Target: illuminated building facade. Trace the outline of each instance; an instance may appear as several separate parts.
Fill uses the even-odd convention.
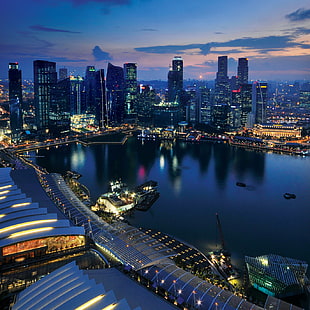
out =
[[[0,168],[0,175],[0,265],[22,262],[38,257],[43,257],[48,254],[61,252],[76,248],[82,248],[85,244],[85,233],[84,228],[72,225],[69,220],[60,213],[52,202],[47,197],[39,182],[33,169],[13,170],[10,168]],[[27,196],[31,193],[31,197]]]
[[[197,95],[198,96],[197,101],[197,119],[196,119],[198,123],[209,124],[211,123],[212,117],[211,93],[210,89],[205,86],[201,86],[203,87],[199,87]]]
[[[18,62],[14,63],[10,63],[9,66],[8,76],[9,78],[9,98],[10,102],[9,106],[10,110],[10,123],[11,135],[13,140],[18,140],[20,132],[23,128],[22,105],[22,76],[21,71],[18,66]]]
[[[302,134],[302,127],[294,125],[272,124],[254,124],[253,133],[255,136],[264,137],[285,138],[289,138],[291,137],[296,138],[300,138]]]
[[[254,116],[255,120],[255,123],[260,124],[262,124],[266,122],[266,111],[267,107],[268,91],[268,84],[263,82],[262,82],[257,81],[253,83],[252,90],[252,112]]]
[[[176,127],[180,121],[180,109],[178,104],[176,103],[165,103],[163,102],[154,106],[154,126],[157,127],[165,127],[169,126]]]
[[[175,56],[172,61],[172,65],[168,73],[168,102],[178,102],[180,105],[180,96],[181,92],[183,89],[183,61],[182,57],[178,56]]]
[[[212,125],[218,129],[222,130],[226,130],[228,127],[228,116],[230,105],[230,97],[231,99],[229,79],[227,75],[228,67],[228,61],[227,56],[218,56],[218,69],[215,82],[215,89],[213,111],[213,116]]]
[[[95,115],[91,114],[76,114],[70,117],[71,121],[70,126],[71,124],[71,130],[77,132],[97,131],[98,130],[98,126],[96,126],[96,119]]]
[[[135,120],[137,115],[137,64],[135,63],[125,63],[124,66],[124,81],[125,85],[124,89],[125,101],[125,108],[126,118],[129,120]]]
[[[33,61],[34,75],[34,100],[36,112],[36,122],[38,130],[43,130],[48,129],[49,125],[49,119],[50,109],[52,98],[52,93],[56,86],[57,79],[56,64],[55,62],[52,62],[40,60]]]
[[[137,100],[137,115],[139,124],[145,125],[148,126],[153,124],[153,116],[154,106],[156,102],[156,95],[155,91],[151,86],[147,85],[142,85],[142,83],[139,87],[139,94]]]
[[[272,254],[256,257],[245,257],[245,261],[249,278],[250,284],[255,288],[270,296],[284,297],[291,296],[302,293],[305,282],[307,269],[308,266],[306,262],[290,258],[284,257],[277,255]]]
[[[248,119],[249,116],[252,110],[252,84],[242,84],[240,87],[240,98],[241,114],[240,119],[241,125],[242,127],[246,126]]]

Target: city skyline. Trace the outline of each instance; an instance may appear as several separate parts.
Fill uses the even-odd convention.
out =
[[[157,79],[166,80],[171,59],[175,56],[181,56],[184,61],[184,79],[195,79],[214,80],[217,69],[217,56],[227,55],[229,76],[236,75],[238,58],[247,57],[249,61],[249,80],[301,80],[310,78],[310,8],[306,0],[287,1],[273,0],[263,3],[238,1],[233,3],[226,1],[217,4],[200,1],[190,3],[185,1],[99,0],[68,0],[64,1],[52,0],[42,3],[35,0],[26,0],[22,2],[14,0],[3,4],[3,15],[1,31],[2,42],[1,47],[0,78],[6,78],[9,62],[19,62],[24,78],[33,78],[32,64],[34,60],[56,61],[58,68],[65,67],[69,68],[69,73],[83,75],[87,66],[92,65],[99,69],[107,69],[108,62],[120,67],[127,62],[138,63],[138,79],[145,80]]]

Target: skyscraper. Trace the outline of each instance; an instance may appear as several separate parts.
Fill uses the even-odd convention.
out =
[[[175,56],[172,61],[172,67],[171,65],[170,70],[168,73],[168,102],[176,102],[180,103],[180,95],[183,89],[183,59],[179,56]]]
[[[96,119],[100,128],[106,127],[107,123],[107,116],[106,88],[106,84],[104,72],[104,68],[96,71],[96,95],[95,99],[96,105],[95,113]]]
[[[96,112],[96,70],[94,66],[87,66],[86,71],[85,78],[85,82],[86,102],[86,112],[93,114],[97,113]]]
[[[257,81],[253,83],[252,92],[252,111],[254,118],[254,122],[257,124],[262,124],[266,122],[266,114],[268,94],[268,84]]]
[[[228,61],[227,56],[218,56],[218,71],[216,76],[215,85],[214,103],[213,108],[213,118],[212,122],[214,126],[218,129],[223,130],[227,129],[228,123],[228,114],[230,106],[231,97],[229,79],[227,75],[228,69]]]
[[[248,82],[248,58],[239,58],[238,61],[238,66],[237,73],[238,77],[237,78],[237,82],[238,86],[241,86],[243,84],[247,84]]]
[[[135,63],[125,63],[124,66],[124,78],[125,86],[124,90],[125,94],[125,107],[126,117],[129,119],[135,119],[137,116],[137,64]]]
[[[52,62],[40,60],[33,61],[34,71],[34,99],[36,115],[36,119],[37,129],[40,130],[48,129],[49,125],[49,119],[50,107],[52,99],[52,93],[56,86],[57,79],[56,64],[55,62]]]
[[[248,121],[248,116],[251,112],[252,108],[252,84],[241,84],[240,88],[241,102],[240,100],[241,110],[241,126],[245,127]]]
[[[218,71],[216,76],[215,85],[215,103],[218,104],[229,104],[230,100],[230,90],[229,79],[227,75],[228,67],[228,63],[227,56],[219,56],[218,59]]]
[[[22,103],[22,74],[17,62],[14,63],[9,63],[9,69],[8,73],[9,83],[9,100],[15,100],[18,98],[20,106]]]
[[[122,123],[124,119],[125,106],[124,101],[124,72],[122,67],[115,66],[110,63],[108,63],[106,83],[107,93],[107,119],[108,125],[113,125]]]

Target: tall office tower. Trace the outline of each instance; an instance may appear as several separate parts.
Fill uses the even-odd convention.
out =
[[[252,90],[252,112],[254,116],[254,122],[257,124],[262,124],[266,122],[267,98],[268,100],[268,84],[257,81],[253,83]]]
[[[215,103],[218,104],[228,104],[229,106],[230,100],[230,90],[229,79],[227,75],[228,66],[227,57],[228,56],[222,56],[218,57],[218,71],[216,76],[215,85]]]
[[[206,124],[210,124],[211,122],[212,109],[211,102],[211,93],[209,88],[205,86],[201,86],[198,90],[197,95],[197,116],[196,118],[198,123]]]
[[[240,97],[241,113],[241,119],[240,119],[242,128],[243,127],[246,126],[248,119],[248,117],[252,110],[252,84],[241,84],[240,89],[240,93],[241,99]]]
[[[22,74],[17,62],[13,63],[9,63],[8,77],[9,79],[9,100],[16,100],[18,97],[19,104],[22,105],[23,98],[22,97]]]
[[[124,66],[124,74],[125,90],[124,88],[125,96],[125,108],[126,118],[129,120],[135,120],[137,115],[137,64],[135,63],[125,63]]]
[[[52,62],[40,60],[33,61],[34,71],[34,99],[36,115],[36,119],[37,129],[40,130],[48,129],[49,125],[49,119],[50,107],[52,99],[52,93],[56,86],[57,79],[56,64],[55,62]]]
[[[247,84],[248,82],[248,58],[239,58],[238,61],[238,66],[237,73],[238,77],[237,78],[237,82],[238,86],[241,86],[243,84]]]
[[[125,106],[124,101],[124,72],[122,67],[112,65],[111,63],[108,63],[106,82],[107,94],[107,124],[112,125],[121,124],[124,119]]]
[[[231,104],[228,113],[228,121],[229,129],[232,130],[236,130],[240,129],[241,125],[241,93],[240,89],[234,90],[232,90],[231,99]]]
[[[151,126],[153,123],[153,118],[154,106],[156,102],[156,93],[154,89],[153,89],[148,85],[140,85],[139,89],[140,89],[138,96],[137,112],[139,124],[147,126]]]
[[[21,131],[23,127],[22,110],[22,76],[21,71],[18,67],[18,62],[14,63],[9,63],[8,77],[9,79],[9,98],[10,104],[9,102],[10,116],[10,126],[13,140],[17,140]]]
[[[96,70],[94,66],[87,66],[86,70],[85,79],[84,83],[85,83],[86,103],[86,112],[93,114],[97,113],[96,112]]]
[[[101,70],[96,71],[96,99],[95,97],[96,103],[96,107],[95,112],[96,120],[100,128],[104,128],[107,124],[107,112],[106,91],[106,84],[104,72],[104,69],[99,69]]]
[[[59,71],[59,80],[63,80],[67,78],[68,76],[68,72],[67,68],[60,68]]]
[[[230,105],[231,94],[230,89],[229,79],[227,75],[228,67],[228,61],[227,56],[218,56],[218,71],[216,76],[215,85],[214,101],[213,110],[212,122],[215,127],[220,130],[226,130],[228,125],[228,113]]]
[[[172,61],[172,67],[171,65],[170,70],[168,73],[168,102],[175,102],[180,103],[180,96],[183,89],[183,60],[180,56],[175,56]]]

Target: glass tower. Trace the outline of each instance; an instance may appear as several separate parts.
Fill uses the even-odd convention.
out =
[[[36,119],[37,129],[40,130],[48,129],[49,125],[49,121],[50,107],[52,100],[52,93],[56,86],[57,80],[56,63],[47,61],[39,60],[33,61],[34,75],[34,100],[36,112]]]

